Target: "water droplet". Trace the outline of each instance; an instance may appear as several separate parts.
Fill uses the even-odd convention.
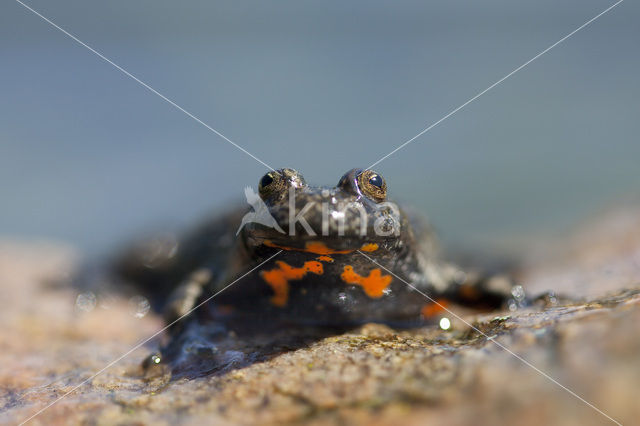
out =
[[[159,352],[155,352],[146,357],[142,363],[142,367],[145,371],[145,375],[149,376],[153,376],[157,374],[163,370],[159,370],[157,366],[162,363],[162,357]]]
[[[524,300],[526,296],[525,291],[522,285],[516,285],[511,289],[511,293],[517,302]]]
[[[142,296],[138,295],[129,299],[129,305],[130,311],[135,318],[143,318],[147,314],[150,309],[150,304],[147,298]]]
[[[518,304],[514,299],[510,299],[508,302],[508,307],[511,312],[516,311],[518,308]]]
[[[77,309],[84,312],[90,312],[95,308],[97,299],[93,292],[87,292],[85,293],[81,293],[77,296],[75,304],[76,308]]]
[[[451,326],[451,322],[450,321],[447,317],[444,317],[440,319],[439,325],[442,330],[449,330]]]
[[[337,303],[342,307],[340,308],[346,311],[350,311],[354,305],[354,299],[352,295],[347,292],[340,292],[339,294],[338,292],[336,299],[337,299]]]

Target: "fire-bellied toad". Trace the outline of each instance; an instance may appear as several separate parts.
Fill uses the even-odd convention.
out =
[[[179,242],[164,245],[160,242],[127,252],[117,264],[116,269],[120,276],[145,288],[156,306],[164,310],[168,323],[182,316],[200,302],[217,293],[215,297],[181,322],[212,322],[233,328],[233,324],[254,324],[257,328],[269,324],[287,324],[346,327],[369,322],[379,322],[400,326],[419,325],[431,320],[435,311],[433,301],[445,299],[470,306],[493,308],[503,306],[511,295],[509,280],[484,277],[474,273],[467,273],[438,257],[434,236],[426,222],[410,217],[394,203],[387,200],[387,184],[381,175],[371,170],[352,169],[344,175],[335,187],[315,187],[307,185],[302,175],[293,169],[284,168],[264,174],[259,184],[259,197],[247,188],[246,195],[253,209],[234,212],[205,223]]]

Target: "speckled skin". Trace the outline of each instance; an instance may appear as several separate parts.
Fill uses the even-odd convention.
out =
[[[510,282],[503,280],[485,279],[475,274],[469,274],[439,259],[433,234],[425,222],[410,218],[395,204],[386,202],[386,182],[382,191],[362,181],[362,176],[378,176],[375,172],[353,169],[343,176],[336,187],[313,187],[306,184],[302,175],[291,169],[280,169],[270,191],[261,187],[261,196],[272,216],[286,234],[253,222],[245,225],[237,237],[235,233],[245,209],[228,214],[204,224],[175,245],[160,241],[127,252],[117,264],[118,275],[147,289],[156,307],[164,311],[168,322],[185,314],[197,303],[223,289],[234,280],[278,252],[277,256],[220,293],[191,316],[231,324],[235,321],[262,323],[269,322],[339,326],[376,322],[406,327],[434,320],[425,316],[425,307],[437,300],[447,299],[471,306],[493,308],[503,305],[510,296]],[[275,303],[275,290],[264,274],[282,268],[302,268],[305,264],[322,269],[322,273],[308,272],[294,279],[286,279],[287,294]],[[362,277],[375,275],[386,282],[382,294],[371,296],[364,286],[345,282],[345,266]],[[311,235],[301,222],[297,222],[292,236],[289,227],[290,213],[299,214],[305,206],[304,218],[316,235]],[[316,244],[334,253],[307,252],[308,244]],[[340,230],[339,213],[344,212],[344,229]],[[288,201],[291,192],[295,193],[295,207]],[[362,212],[366,212],[367,226],[362,228]],[[426,297],[401,280],[406,281],[432,299]],[[329,219],[323,228],[323,216]],[[343,210],[346,203],[354,208]]]

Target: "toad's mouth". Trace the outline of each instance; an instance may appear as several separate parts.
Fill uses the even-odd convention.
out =
[[[316,255],[323,255],[346,254],[353,253],[359,251],[375,254],[394,250],[399,243],[399,238],[384,238],[340,237],[329,236],[315,237],[307,236],[303,237],[299,236],[291,236],[271,233],[266,235],[262,234],[249,233],[245,235],[245,244],[249,247],[256,249],[261,247],[306,253]]]
[[[380,247],[377,243],[371,242],[362,244],[361,243],[353,248],[343,248],[345,247],[335,248],[329,247],[325,242],[316,240],[307,241],[302,244],[293,245],[285,245],[269,240],[263,240],[262,244],[267,247],[276,248],[289,251],[300,251],[313,254],[321,255],[344,254],[352,253],[357,250],[368,252],[376,252]]]

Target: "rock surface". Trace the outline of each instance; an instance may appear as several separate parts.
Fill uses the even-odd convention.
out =
[[[454,308],[449,331],[435,326],[402,332],[374,323],[343,334],[315,339],[298,349],[282,343],[269,358],[252,363],[229,354],[229,370],[222,374],[190,379],[172,379],[161,370],[145,376],[139,364],[156,348],[160,334],[134,350],[130,349],[162,328],[162,321],[152,313],[145,314],[144,301],[80,294],[71,288],[54,285],[75,263],[70,250],[46,244],[0,243],[0,296],[4,303],[0,315],[3,326],[0,336],[0,423],[16,424],[29,419],[29,424],[260,424],[285,422],[319,424],[348,423],[374,425],[415,424],[609,424],[613,420],[632,425],[640,416],[637,392],[640,382],[640,215],[637,209],[610,215],[551,252],[544,250],[529,259],[520,277],[529,294],[553,289],[559,296],[526,310],[477,315]],[[559,295],[571,296],[570,304]]]

